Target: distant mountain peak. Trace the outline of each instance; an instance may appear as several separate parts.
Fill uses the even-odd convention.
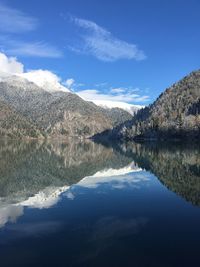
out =
[[[70,89],[67,88],[60,83],[59,79],[56,75],[49,71],[45,70],[34,70],[26,73],[18,74],[19,76],[24,78],[31,82],[35,83],[38,86],[42,88],[46,91],[51,92],[63,91],[64,92],[71,92]]]
[[[122,109],[126,111],[132,115],[133,115],[139,110],[145,106],[136,105],[123,102],[118,101],[104,100],[92,100],[92,102],[98,106],[99,106],[106,109],[118,108]]]

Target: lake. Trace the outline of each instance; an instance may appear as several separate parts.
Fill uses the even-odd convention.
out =
[[[0,266],[42,266],[121,267],[131,266],[142,267],[161,267],[188,266],[195,267],[200,265],[200,144],[162,143],[128,143],[103,146],[89,141],[85,142],[80,142],[73,140],[69,142],[47,141],[6,141],[0,140]]]

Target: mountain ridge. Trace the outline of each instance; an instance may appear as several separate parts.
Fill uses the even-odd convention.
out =
[[[0,100],[14,110],[40,131],[43,137],[80,137],[87,138],[97,133],[107,129],[110,129],[120,123],[121,123],[133,117],[127,112],[120,109],[116,109],[106,110],[101,107],[96,106],[94,103],[85,101],[80,97],[77,94],[61,90],[54,90],[44,89],[31,81],[19,76],[12,75],[5,77],[0,80]],[[10,132],[12,128],[10,127]]]
[[[119,139],[123,140],[144,139],[188,139],[193,138],[198,139],[200,136],[200,70],[192,72],[188,75],[168,88],[158,97],[154,103],[138,111],[132,120],[127,121],[112,129],[96,135],[93,139]]]

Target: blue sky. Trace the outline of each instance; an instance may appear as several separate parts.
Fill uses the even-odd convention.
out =
[[[10,1],[0,1],[0,50],[9,57],[16,57],[18,61],[22,62],[26,71],[36,69],[50,70],[60,77],[63,82],[67,80],[67,84],[75,91],[80,91],[89,98],[102,97],[115,100],[138,104],[150,104],[166,88],[193,70],[199,69],[200,55],[200,0],[194,0],[116,0],[60,0],[54,1],[40,0],[32,0],[24,1],[20,0]]]

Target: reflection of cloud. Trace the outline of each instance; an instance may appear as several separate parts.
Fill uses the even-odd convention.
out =
[[[26,236],[37,235],[41,233],[45,233],[57,231],[57,227],[60,226],[60,223],[55,221],[47,221],[49,222],[31,223],[27,223],[16,226],[17,225],[12,225],[8,227],[8,229],[14,232],[18,232],[18,233]]]
[[[74,200],[75,196],[71,191],[67,191],[65,194],[66,197],[71,200]]]
[[[129,165],[123,168],[117,169],[106,169],[98,172],[91,176],[86,177],[81,180],[76,184],[71,186],[64,194],[68,199],[73,200],[74,200],[77,195],[79,194],[81,189],[83,188],[92,189],[96,189],[95,193],[102,193],[102,186],[106,186],[109,190],[122,189],[139,189],[140,187],[140,183],[142,182],[149,181],[149,174],[143,171],[132,163],[132,164]],[[104,191],[108,189],[103,189]]]
[[[1,199],[3,204],[0,207],[0,228],[4,226],[8,222],[16,222],[17,218],[23,215],[24,207],[42,209],[46,209],[51,207],[56,204],[59,200],[61,194],[65,192],[65,196],[72,201],[80,191],[81,188],[88,188],[95,189],[101,186],[106,184],[109,188],[114,189],[130,188],[137,187],[140,182],[148,180],[148,175],[140,171],[142,170],[136,166],[133,163],[125,167],[118,169],[107,169],[97,172],[92,176],[85,177],[76,184],[71,186],[55,187],[48,187],[34,195],[30,197],[25,200],[21,200],[19,195],[19,199],[20,199],[18,203],[10,203],[6,204],[7,200]]]
[[[38,193],[35,196],[31,197],[24,201],[19,204],[23,206],[27,206],[30,208],[37,208],[41,209],[45,208],[49,208],[57,203],[59,199],[60,194],[67,190],[70,187],[68,186],[62,186],[64,187],[56,188],[49,188],[49,187]]]
[[[63,224],[58,221],[49,221],[45,222],[41,221],[43,222],[26,223],[18,224],[14,224],[8,225],[6,230],[11,233],[8,236],[7,234],[6,239],[0,240],[0,243],[4,243],[14,239],[30,237],[35,237],[43,235],[47,235],[47,234],[56,232],[62,225]]]
[[[129,165],[119,169],[114,169],[112,168],[104,170],[99,171],[92,176],[94,177],[105,177],[118,176],[125,175],[129,173],[141,171],[143,169],[135,167],[134,164],[131,164]]]
[[[121,218],[113,216],[107,216],[109,217],[104,217],[99,220],[93,225],[80,225],[81,230],[85,232],[89,231],[88,236],[88,240],[87,245],[77,258],[77,262],[78,262],[80,266],[85,265],[86,262],[93,259],[101,259],[102,253],[108,252],[112,246],[121,246],[124,238],[128,237],[131,235],[135,235],[139,234],[146,225],[148,223],[149,219],[145,217],[125,218]]]
[[[16,222],[17,218],[22,215],[23,215],[23,207],[21,206],[11,205],[10,205],[0,208],[0,228],[4,226],[7,222]]]
[[[82,179],[77,185],[82,187],[89,188],[96,188],[102,185],[106,184],[110,186],[111,188],[120,189],[127,187],[134,187],[139,183],[143,181],[149,180],[148,175],[142,172],[141,173],[142,169],[135,167],[133,168],[130,164],[129,166],[119,169],[109,169],[98,172],[92,176],[89,176]]]
[[[66,186],[58,188],[48,187],[42,191],[38,192],[37,194],[33,196],[28,198],[27,200],[14,204],[9,204],[2,206],[4,207],[0,207],[0,228],[4,226],[7,222],[16,222],[17,218],[23,215],[24,207],[33,208],[43,209],[44,208],[49,208],[56,204],[59,200],[60,194],[67,190],[69,187],[67,186]]]
[[[104,217],[95,224],[93,238],[96,239],[103,239],[112,238],[113,236],[117,237],[122,236],[134,234],[137,234],[142,227],[148,222],[148,219],[144,217],[140,217],[127,219],[122,219],[114,217]]]

